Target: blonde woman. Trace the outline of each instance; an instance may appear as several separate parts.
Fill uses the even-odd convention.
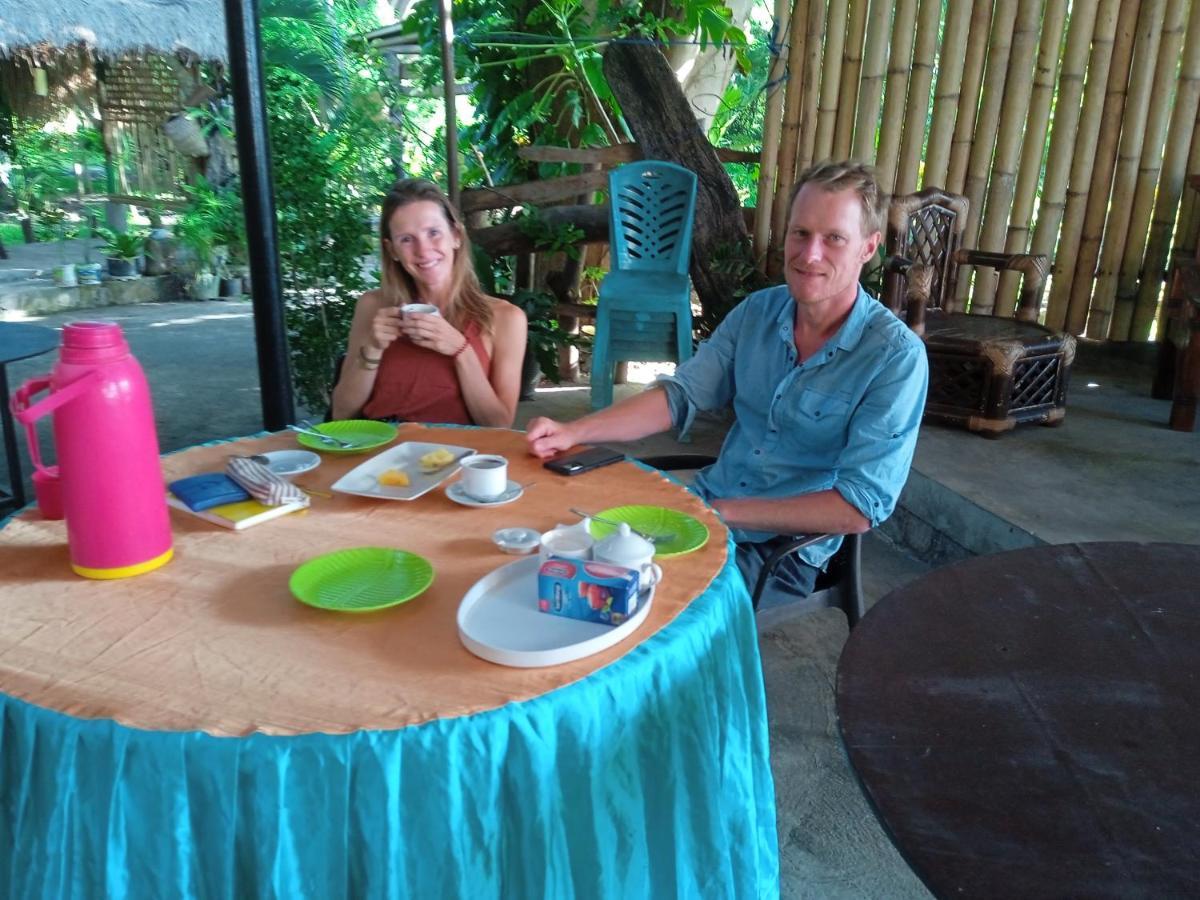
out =
[[[383,200],[381,222],[382,288],[365,293],[356,304],[347,353],[332,399],[333,419],[363,418],[508,427],[514,422],[527,336],[527,321],[521,308],[484,294],[474,273],[467,233],[457,212],[439,187],[421,178],[397,181]],[[438,312],[402,312],[401,307],[413,303],[431,304]]]

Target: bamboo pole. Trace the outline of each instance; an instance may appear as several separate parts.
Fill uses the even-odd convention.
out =
[[[909,78],[911,66],[916,8],[916,0],[896,0],[891,45],[890,60],[880,127],[876,166],[877,178],[884,192],[890,194],[894,184],[903,124],[903,113],[906,103]]]
[[[943,38],[939,54],[939,71],[935,90],[934,109],[927,145],[922,183],[922,187],[945,186],[955,120],[958,110],[966,53],[967,27],[970,22],[971,7],[965,1],[948,4],[946,13]]]
[[[946,190],[953,193],[963,193],[968,162],[975,135],[975,125],[978,118],[980,94],[987,56],[988,45],[992,16],[992,0],[975,0],[971,16],[965,53],[963,73],[945,184]]]
[[[439,30],[441,37],[440,47],[443,79],[443,94],[445,125],[447,181],[447,193],[452,204],[458,205],[460,190],[460,163],[458,157],[458,134],[455,102],[456,90],[456,78],[454,64],[454,27],[451,0],[439,0],[438,9]]]
[[[1012,211],[1016,173],[1022,145],[1022,127],[1030,113],[1034,60],[1038,42],[1038,34],[1044,0],[1019,0],[1008,69],[1005,82],[1000,122],[977,246],[984,250],[1000,250],[1004,242],[1006,229]],[[984,314],[993,313],[997,273],[993,268],[977,272],[971,302],[972,311]],[[1001,315],[1011,315],[1012,309],[996,312]],[[1037,165],[1040,170],[1040,144]]]
[[[1135,186],[1127,234],[1118,272],[1112,323],[1108,332],[1111,340],[1126,341],[1132,339],[1132,329],[1143,258],[1147,247],[1148,233],[1163,163],[1163,144],[1171,112],[1172,87],[1180,57],[1187,10],[1187,0],[1168,0],[1156,57],[1155,68],[1149,91],[1149,106],[1146,113],[1145,134],[1135,177]],[[1157,281],[1157,277],[1147,271],[1146,278]]]
[[[814,161],[814,154],[822,76],[822,51],[825,38],[826,14],[826,0],[812,0],[809,5],[809,17],[804,64],[804,74],[803,109],[801,123],[799,156],[797,162],[797,173],[809,167]]]
[[[997,0],[992,21],[988,51],[988,56],[975,135],[968,162],[964,193],[970,204],[962,240],[965,247],[973,247],[977,239],[1003,101],[1017,10],[1017,0]],[[971,291],[972,273],[970,267],[959,267],[954,309],[964,310]]]
[[[1175,232],[1175,249],[1193,253],[1200,236],[1200,191],[1192,189],[1184,192],[1178,225]],[[1188,176],[1200,172],[1200,120],[1193,134],[1186,172]]]
[[[836,159],[846,159],[852,152],[855,112],[858,100],[858,91],[863,59],[863,49],[869,0],[851,0],[840,82],[837,114],[832,155]]]
[[[768,251],[768,274],[778,274],[780,260],[778,255],[789,212],[787,205],[787,195],[796,175],[796,161],[799,151],[799,137],[801,121],[801,102],[803,90],[803,67],[809,0],[794,0],[789,27],[789,41],[787,63],[787,80],[776,179],[776,191],[772,200],[771,239]]]
[[[837,106],[840,94],[840,81],[846,36],[848,8],[848,0],[830,0],[828,9],[824,53],[824,64],[822,72],[813,158],[819,160],[831,158],[833,153]]]
[[[1035,69],[1033,90],[1030,97],[1010,219],[1004,247],[1006,253],[1021,253],[1027,251],[1029,232],[1046,141],[1051,103],[1053,96],[1067,10],[1067,0],[1048,0],[1042,24],[1042,36]],[[999,275],[994,311],[996,315],[1011,316],[1016,305],[1021,273],[1005,269]]]
[[[1053,245],[1057,236],[1057,248],[1052,261],[1050,281],[1051,285],[1045,320],[1048,327],[1057,330],[1065,329],[1074,270],[1091,179],[1091,171],[1095,155],[1106,85],[1111,66],[1119,9],[1119,0],[1101,0],[1096,13],[1085,89],[1075,138],[1061,217],[1061,228],[1038,225],[1043,247]],[[1051,163],[1055,159],[1052,146]],[[1035,233],[1035,248],[1039,245]],[[1064,154],[1068,146],[1063,143]]]
[[[1098,258],[1097,278],[1093,287],[1086,329],[1087,336],[1102,340],[1108,337],[1115,302],[1116,282],[1130,222],[1129,215],[1145,133],[1148,103],[1162,30],[1166,0],[1142,0],[1128,82],[1125,86],[1125,101],[1119,116],[1111,127],[1121,132],[1114,167],[1110,209],[1116,213],[1101,218],[1102,228],[1095,233],[1102,241]],[[1088,241],[1089,233],[1085,219],[1084,244]]]
[[[894,194],[906,194],[915,190],[918,182],[919,168],[925,145],[926,124],[929,112],[933,68],[935,59],[941,15],[941,0],[920,0],[917,18],[915,44],[903,134],[894,190]]]
[[[1189,145],[1196,139],[1196,119],[1200,106],[1200,5],[1194,5],[1189,19],[1171,119],[1166,139],[1161,178],[1143,266],[1143,273],[1136,304],[1131,331],[1132,340],[1147,340],[1155,317],[1168,259],[1171,237],[1187,173]]]
[[[767,269],[767,255],[771,237],[771,220],[773,208],[773,199],[777,192],[776,180],[778,155],[782,125],[782,114],[785,91],[786,49],[782,42],[788,33],[791,7],[788,0],[775,0],[774,11],[776,31],[772,49],[773,56],[768,76],[766,108],[765,112],[753,234],[753,251],[757,267],[765,273]]]
[[[1031,242],[1031,252],[1044,254],[1052,258],[1062,222],[1071,154],[1078,132],[1080,108],[1086,67],[1099,3],[1095,0],[1075,0],[1067,31],[1066,46],[1058,79],[1058,95],[1055,106],[1037,219]],[[1051,324],[1049,306],[1046,312],[1047,325]],[[1063,325],[1060,321],[1053,326],[1057,329]]]
[[[876,135],[883,93],[883,84],[888,62],[892,4],[883,0],[872,0],[872,14],[868,18],[859,97],[853,140],[853,158],[863,162],[873,162],[876,158]]]
[[[1119,12],[1105,88],[1105,95],[1097,129],[1099,136],[1080,182],[1076,182],[1073,170],[1070,191],[1078,183],[1086,194],[1082,225],[1078,245],[1073,259],[1074,269],[1070,281],[1065,327],[1074,334],[1083,333],[1086,324],[1089,300],[1093,288],[1103,224],[1108,210],[1127,82],[1129,75],[1140,0],[1124,0]]]

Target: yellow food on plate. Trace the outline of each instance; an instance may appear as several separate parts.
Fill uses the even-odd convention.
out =
[[[455,461],[455,456],[448,450],[444,448],[437,448],[421,456],[419,460],[419,464],[422,470],[426,472],[431,472],[445,467]]]
[[[393,468],[389,468],[381,473],[377,478],[378,483],[383,486],[404,487],[410,485],[410,479],[407,473],[402,470]]]

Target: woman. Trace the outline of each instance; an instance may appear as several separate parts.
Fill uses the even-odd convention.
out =
[[[527,321],[521,308],[484,294],[473,271],[469,242],[460,218],[442,191],[426,179],[408,179],[397,182],[384,198],[381,217],[382,287],[364,294],[356,304],[346,357],[332,399],[333,419],[364,417],[397,420],[511,427],[515,416],[527,335]],[[414,303],[432,304],[438,313],[402,312],[401,306]]]

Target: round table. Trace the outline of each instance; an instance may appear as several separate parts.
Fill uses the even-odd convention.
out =
[[[573,478],[552,475],[527,454],[520,432],[405,425],[398,439],[459,445],[508,456],[511,478],[528,486],[519,501],[490,510],[458,506],[439,488],[410,503],[342,495],[314,496],[311,508],[235,533],[174,510],[175,560],[159,570],[119,582],[87,581],[69,573],[62,522],[43,522],[29,509],[0,532],[0,687],[4,729],[0,737],[0,832],[0,896],[72,896],[103,885],[118,896],[297,897],[773,896],[778,890],[778,862],[765,704],[753,615],[722,524],[698,499],[660,474],[626,462]],[[458,641],[454,615],[465,591],[488,571],[513,560],[491,544],[491,531],[509,524],[545,530],[569,518],[569,506],[597,511],[621,503],[655,503],[683,510],[707,523],[713,537],[695,553],[662,561],[664,575],[648,619],[631,638],[593,657],[546,669],[508,669],[471,656]],[[415,601],[376,613],[343,616],[300,605],[288,594],[287,577],[305,559],[337,549],[365,545],[395,546],[422,554],[435,563],[435,583]],[[166,480],[223,468],[226,455],[295,447],[294,436],[282,434],[192,449],[163,459]],[[366,457],[322,454],[323,464],[296,482],[321,492]]]
[[[51,328],[29,324],[0,322],[0,398],[3,402],[0,411],[0,425],[3,431],[4,450],[10,485],[7,495],[0,490],[0,517],[8,511],[21,508],[26,502],[22,474],[14,424],[8,404],[10,393],[7,377],[6,367],[10,363],[47,353],[58,346],[59,338],[58,332]]]
[[[940,897],[1193,897],[1200,880],[1200,702],[1200,545],[1096,543],[1043,546],[977,558],[934,571],[884,598],[851,634],[838,666],[837,707],[843,741],[866,794],[898,847],[931,890]]]

